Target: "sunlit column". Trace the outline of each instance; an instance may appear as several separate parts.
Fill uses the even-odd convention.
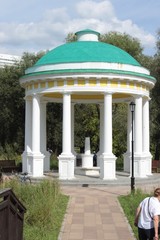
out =
[[[141,153],[142,151],[142,97],[140,96],[136,98],[135,99],[135,105],[136,103],[135,112],[135,142],[134,140],[135,146],[135,152],[137,153]]]
[[[63,96],[63,140],[62,153],[65,154],[71,154],[71,97],[70,93],[64,93]]]
[[[41,102],[40,107],[41,108],[40,115],[41,115],[40,120],[40,149],[42,153],[43,151],[43,154],[46,150],[46,102],[42,101],[44,102]]]
[[[103,151],[104,149],[104,154],[112,154],[112,94],[110,93],[105,93],[104,96],[104,147]]]
[[[149,151],[150,146],[148,145],[150,145],[149,138],[149,101],[148,99],[144,99],[143,102],[143,152],[144,152],[148,153]]]
[[[32,119],[32,152],[38,152],[36,153],[40,152],[40,99],[38,95],[33,95],[33,99],[32,106],[33,104],[32,110],[33,108]]]
[[[32,131],[31,133],[32,127],[32,101],[27,99],[26,98],[25,105],[25,152],[31,152],[32,142]]]

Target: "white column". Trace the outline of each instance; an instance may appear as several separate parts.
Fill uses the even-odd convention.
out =
[[[148,153],[149,153],[150,144],[149,139],[149,103],[148,99],[144,99],[143,104],[143,152]]]
[[[150,142],[149,119],[149,99],[145,98],[144,100],[143,98],[143,155],[145,156],[146,168],[146,174],[148,175],[152,175],[152,156],[150,152]]]
[[[25,149],[22,155],[22,172],[29,172],[28,169],[28,158],[31,154],[32,144],[32,130],[31,132],[32,128],[32,103],[31,99],[26,99],[25,102]]]
[[[130,104],[128,104],[128,111],[127,126],[127,152],[131,153],[131,146],[132,132],[131,123],[132,125],[131,120],[131,113]]]
[[[104,147],[103,151],[105,151],[102,153],[109,155],[107,154],[112,154],[112,94],[107,93],[107,94],[104,95]]]
[[[100,153],[101,155],[104,151],[104,104],[100,104]]]
[[[100,178],[105,179],[115,179],[115,163],[116,157],[113,155],[112,150],[112,94],[110,93],[104,93],[104,139],[103,152],[100,161]]]
[[[41,112],[40,105],[40,98],[38,95],[34,94],[33,96],[32,105],[32,155],[29,160],[28,163],[29,167],[29,173],[35,177],[39,177],[43,176],[43,160],[44,156],[40,151],[40,110]]]
[[[63,95],[63,131],[62,138],[63,136],[62,143],[62,152],[60,156],[58,157],[59,161],[59,178],[62,179],[73,179],[74,177],[74,164],[75,158],[73,154],[71,152],[71,94],[67,92],[66,91]]]
[[[47,102],[43,101],[41,101],[40,106],[41,111],[40,112],[40,149],[41,153],[43,153],[45,157],[44,158],[44,171],[49,171],[50,169],[50,154],[47,150],[46,148],[47,144],[47,141],[46,136],[47,138],[46,131],[47,133],[46,124],[46,106]]]
[[[32,150],[33,154],[35,152],[39,153],[40,151],[40,99],[38,95],[33,95],[33,105],[32,122]]]
[[[124,153],[124,171],[126,172],[130,172],[130,170],[131,162],[130,164],[131,158],[131,140],[132,136],[131,121],[131,114],[130,103],[126,104],[128,105],[127,123],[127,151],[128,152]]]
[[[26,106],[25,111],[25,152],[31,152],[32,140],[31,134],[32,124],[32,104],[31,100],[26,99],[25,104],[25,108]]]
[[[63,138],[62,153],[68,155],[66,154],[71,154],[71,97],[70,93],[65,93],[63,96]]]
[[[146,158],[143,152],[142,145],[142,96],[137,96],[135,99],[135,119],[134,123],[135,121],[134,142],[134,162],[134,171],[135,177],[140,177],[142,178],[147,177],[148,171],[146,167]]]
[[[76,154],[74,150],[74,109],[75,105],[73,102],[71,105],[71,152],[74,154]]]
[[[99,106],[100,114],[100,134],[99,132],[100,136],[99,148],[99,152],[97,154],[97,167],[101,166],[100,165],[100,161],[101,157],[100,157],[101,155],[104,151],[104,104],[100,104]]]
[[[136,98],[135,99],[135,105],[136,103],[135,108],[135,137],[134,141],[135,145],[135,153],[142,153],[142,97],[140,96]]]
[[[41,152],[45,153],[46,149],[46,101],[45,103],[44,101],[40,103],[41,108],[40,117],[40,148]]]

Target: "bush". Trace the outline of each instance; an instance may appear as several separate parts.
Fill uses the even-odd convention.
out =
[[[58,181],[49,180],[45,180],[35,185],[31,184],[21,184],[16,180],[12,180],[9,182],[2,186],[5,187],[11,187],[14,192],[18,198],[26,208],[27,212],[25,213],[24,224],[24,240],[32,240],[30,239],[39,240],[57,240],[62,223],[66,209],[68,201],[68,197],[61,193],[60,188]]]
[[[58,159],[56,155],[52,153],[50,157],[50,169],[53,170],[58,170]]]

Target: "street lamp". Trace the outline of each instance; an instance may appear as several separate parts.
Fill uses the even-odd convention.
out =
[[[131,181],[131,192],[134,192],[135,188],[135,184],[134,169],[134,138],[133,133],[134,135],[133,128],[134,113],[135,109],[135,103],[133,102],[130,103],[130,108],[132,116],[132,141],[131,139],[132,147],[132,166]]]

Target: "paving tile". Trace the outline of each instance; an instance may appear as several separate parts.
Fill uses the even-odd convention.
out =
[[[60,234],[59,235],[58,240],[125,240],[135,240],[135,238],[128,223],[121,207],[118,201],[117,197],[120,195],[124,195],[130,193],[130,186],[129,184],[125,186],[122,184],[120,187],[120,182],[117,182],[117,185],[113,185],[101,186],[96,185],[87,187],[77,186],[61,186],[62,192],[70,197],[68,207],[65,215]],[[139,179],[139,188],[140,188],[147,192],[153,190],[153,188],[158,187],[160,183],[160,180],[157,184],[153,182],[153,183],[146,182],[141,184]],[[128,181],[127,179],[124,181]]]

